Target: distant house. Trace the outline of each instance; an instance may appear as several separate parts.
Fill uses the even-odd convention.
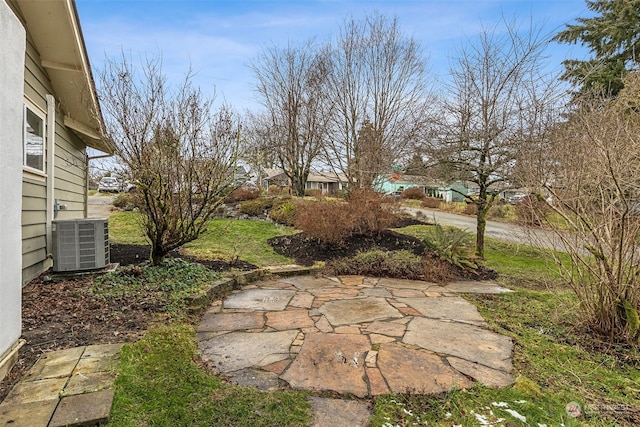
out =
[[[409,188],[419,188],[429,197],[443,198],[443,191],[446,191],[446,185],[442,182],[426,176],[401,174],[399,173],[394,175],[391,174],[382,176],[376,180],[378,184],[376,188],[379,191],[385,193],[400,193]]]
[[[310,190],[319,190],[324,194],[335,194],[336,191],[340,191],[345,189],[348,183],[346,175],[323,171],[311,171],[308,176],[305,189]],[[262,186],[268,189],[270,186],[275,185],[281,188],[289,188],[290,184],[287,175],[280,169],[265,169],[265,176],[262,181]]]
[[[274,185],[281,188],[289,188],[289,183],[288,178],[282,169],[266,169],[263,171],[264,175],[261,182],[262,187],[268,190],[270,186]]]
[[[14,357],[21,331],[21,286],[52,266],[51,223],[55,218],[85,218],[87,209],[88,161],[87,146],[111,155],[112,149],[104,138],[103,124],[74,0],[37,2],[30,1],[0,0],[0,125],[0,196],[2,200],[0,211],[0,272],[0,375],[1,379]]]
[[[461,202],[465,200],[465,195],[477,194],[477,185],[471,182],[464,181],[457,181],[448,183],[425,176],[415,175],[399,174],[391,175],[380,176],[378,180],[377,190],[384,193],[400,193],[409,188],[419,188],[429,197],[439,198],[446,202]]]
[[[324,172],[311,172],[307,178],[306,187],[307,190],[320,190],[324,194],[332,195],[339,191],[345,190],[348,183],[347,175],[330,172]]]

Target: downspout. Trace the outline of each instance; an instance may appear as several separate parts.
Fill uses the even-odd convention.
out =
[[[55,188],[54,184],[55,160],[55,133],[56,117],[55,98],[50,94],[46,94],[46,100],[47,112],[46,121],[46,172],[47,176],[46,181],[46,247],[47,257],[51,259],[53,254],[52,241],[52,222],[56,213],[53,205],[57,205],[54,192]]]

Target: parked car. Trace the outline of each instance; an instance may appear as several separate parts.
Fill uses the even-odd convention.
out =
[[[118,192],[122,191],[122,184],[117,178],[111,177],[102,177],[98,184],[98,192]]]
[[[128,181],[126,181],[122,183],[122,191],[127,192],[135,192],[136,190],[136,185]]]

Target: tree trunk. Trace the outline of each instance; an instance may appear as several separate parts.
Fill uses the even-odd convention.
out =
[[[152,247],[151,255],[151,259],[152,265],[157,266],[162,264],[166,255],[167,252],[163,246],[159,244],[154,244]]]
[[[476,254],[479,258],[484,259],[484,241],[486,225],[488,213],[488,209],[486,207],[486,202],[481,205],[478,205],[477,220],[476,246]]]

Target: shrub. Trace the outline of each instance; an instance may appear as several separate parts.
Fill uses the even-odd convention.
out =
[[[468,215],[474,216],[477,215],[478,209],[477,205],[474,203],[466,203],[463,210],[463,214]]]
[[[335,198],[342,199],[346,200],[348,198],[349,194],[350,193],[346,190],[337,190],[333,192],[332,196]]]
[[[132,193],[119,193],[114,199],[112,203],[114,207],[127,211],[131,211],[138,207],[140,202],[139,198],[136,194]]]
[[[410,187],[412,188],[408,188],[401,193],[401,198],[404,199],[422,200],[426,198],[426,196],[423,190],[419,188],[415,187]]]
[[[285,225],[290,226],[294,226],[297,213],[297,204],[290,200],[283,203],[273,207],[269,213],[269,217],[276,223]]]
[[[361,252],[353,257],[333,260],[327,267],[332,274],[339,275],[361,275],[379,277],[386,277],[410,279],[419,279],[423,277],[423,262],[421,257],[405,250],[396,251],[370,250],[372,251]]]
[[[425,197],[422,201],[421,205],[426,208],[435,209],[439,208],[442,201],[441,199],[433,197]]]
[[[382,195],[370,189],[361,189],[350,194],[347,203],[336,201],[307,202],[300,204],[294,223],[295,227],[304,231],[308,236],[316,239],[323,243],[331,245],[337,245],[348,236],[355,234],[371,234],[378,233],[390,227],[396,221],[396,216],[382,206]]]
[[[546,215],[550,213],[550,208],[544,200],[539,200],[534,196],[530,196],[525,198],[515,206],[515,211],[518,222],[524,225],[531,226],[538,226],[542,224]]]
[[[337,246],[352,233],[355,223],[347,204],[340,202],[308,202],[306,201],[298,204],[298,211],[295,217],[294,224],[295,228],[301,229],[310,237],[316,239],[325,244]]]
[[[259,217],[265,214],[265,212],[272,208],[274,202],[274,198],[257,198],[259,199],[250,200],[242,202],[239,209],[241,213],[251,216]]]
[[[463,214],[468,204],[464,202],[442,202],[440,205],[439,209],[443,211],[458,214]]]
[[[423,241],[427,247],[440,257],[454,265],[464,269],[475,269],[479,266],[472,260],[472,237],[464,230],[456,228],[445,228],[436,223],[432,236],[425,238]]]
[[[313,197],[317,199],[322,199],[324,196],[321,189],[307,189],[304,194],[308,197]]]
[[[506,204],[496,205],[491,207],[488,213],[488,218],[490,219],[494,218],[507,219],[515,219],[516,216],[514,207],[510,205]]]
[[[287,187],[282,187],[278,185],[274,184],[270,184],[268,188],[268,194],[271,195],[275,196],[284,194],[288,194],[288,190]]]
[[[383,195],[371,189],[360,189],[350,194],[348,201],[348,213],[352,218],[355,227],[354,232],[358,234],[375,234],[387,229],[395,222],[396,216],[391,212],[383,207]]]
[[[437,283],[444,283],[456,277],[456,273],[452,264],[434,254],[429,254],[425,257],[424,264],[424,280]]]
[[[257,199],[260,195],[260,189],[256,186],[243,185],[233,190],[230,194],[225,200],[226,203],[235,203],[243,201],[252,200]]]

